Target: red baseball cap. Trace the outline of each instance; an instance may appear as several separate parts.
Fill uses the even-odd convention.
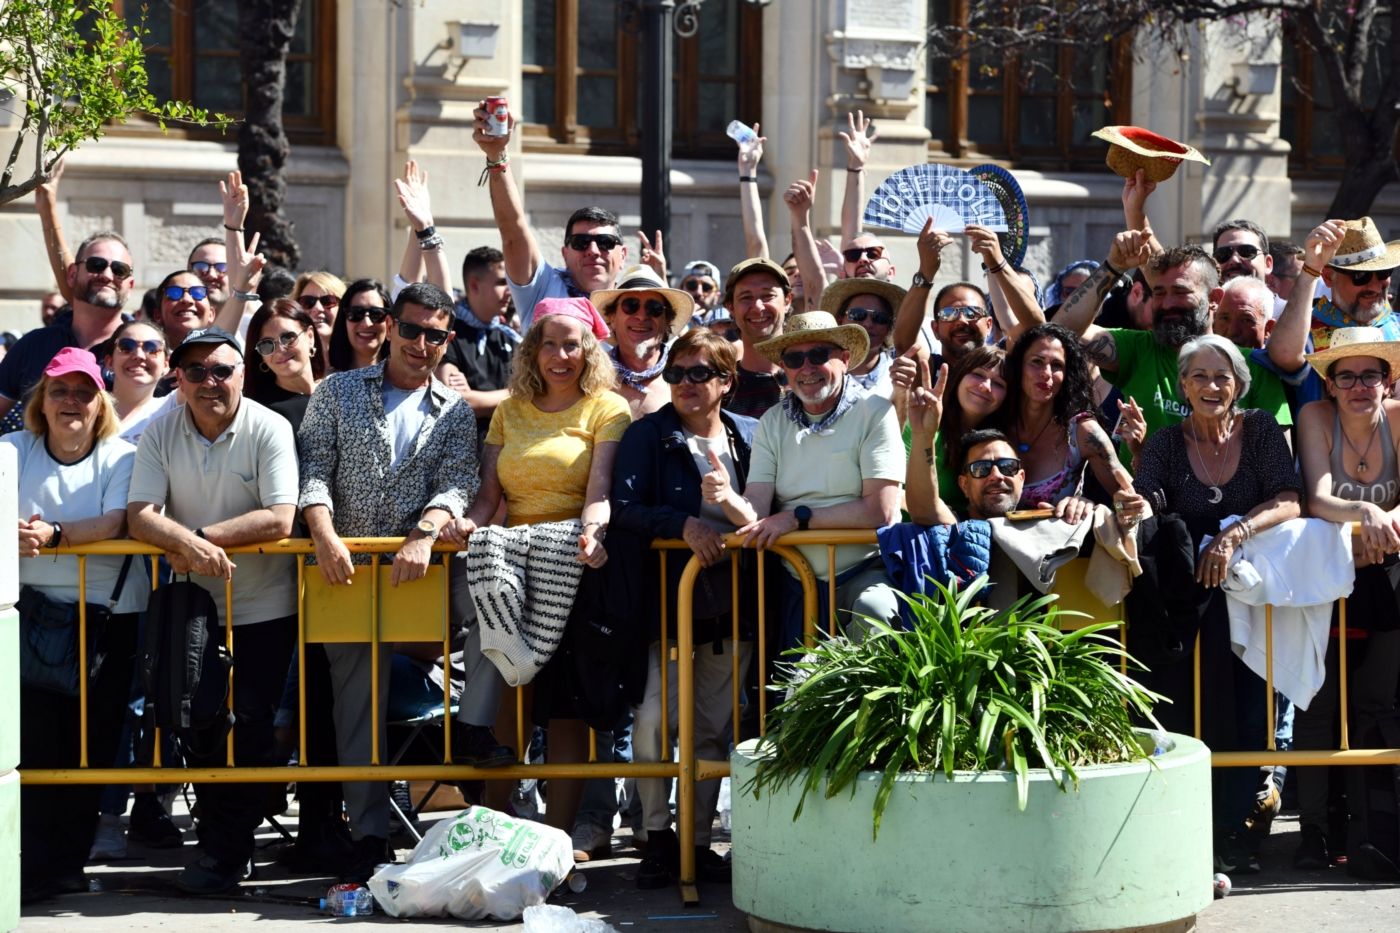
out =
[[[87,350],[75,347],[65,347],[57,352],[44,370],[44,375],[53,378],[72,373],[81,373],[89,376],[100,391],[105,391],[106,387],[101,370],[94,355]]]

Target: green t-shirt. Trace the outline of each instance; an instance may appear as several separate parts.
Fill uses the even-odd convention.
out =
[[[1132,397],[1142,410],[1149,437],[1159,430],[1180,423],[1189,412],[1179,396],[1177,350],[1161,346],[1151,332],[1132,329],[1109,329],[1115,341],[1118,362],[1117,371],[1101,370],[1104,379],[1121,390],[1125,398]],[[1252,377],[1250,389],[1238,403],[1238,408],[1258,408],[1270,413],[1281,426],[1292,425],[1292,419],[1282,384],[1276,375],[1254,361],[1249,348],[1240,347]],[[1130,466],[1131,458],[1125,445],[1120,445],[1120,459]]]

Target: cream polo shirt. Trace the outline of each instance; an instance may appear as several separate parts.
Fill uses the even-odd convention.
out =
[[[297,504],[299,485],[294,435],[286,418],[243,396],[231,426],[211,443],[201,435],[184,405],[160,417],[145,429],[138,446],[128,497],[130,502],[148,502],[162,507],[167,517],[193,530],[262,508]],[[234,554],[233,625],[238,626],[295,615],[295,559],[289,556]],[[224,580],[195,574],[189,578],[212,592],[222,620],[224,612]]]

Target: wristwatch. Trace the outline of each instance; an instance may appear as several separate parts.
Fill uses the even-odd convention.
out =
[[[924,276],[920,271],[916,271],[911,281],[911,288],[931,288],[933,282]]]
[[[793,513],[798,523],[798,531],[804,531],[808,530],[812,514],[811,508],[803,505],[794,508]]]
[[[208,540],[207,535],[202,527],[194,529],[194,534],[201,539]]]
[[[441,530],[430,520],[425,518],[418,522],[416,528],[421,534],[431,542],[436,540],[439,536]]]

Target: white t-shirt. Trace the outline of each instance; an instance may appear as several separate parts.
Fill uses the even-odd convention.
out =
[[[179,392],[172,392],[162,397],[152,397],[127,415],[123,422],[119,436],[133,445],[137,445],[144,430],[154,421],[181,404]]]
[[[708,453],[711,449],[717,454],[728,475],[731,486],[737,490],[739,486],[739,482],[729,443],[727,431],[715,439],[702,437],[683,429],[687,446],[702,477],[713,471],[713,466],[710,462]],[[721,531],[726,533],[736,530],[736,526],[731,522],[720,505],[706,501],[702,495],[699,516]]]
[[[25,519],[38,513],[44,521],[70,522],[98,517],[110,511],[125,510],[136,450],[133,445],[115,436],[96,444],[87,457],[73,464],[64,464],[50,457],[44,438],[23,430],[0,437],[0,442],[16,448],[19,480],[17,496],[18,514]],[[19,560],[19,581],[36,588],[55,601],[71,604],[79,602],[77,556],[43,556]],[[104,604],[111,598],[124,557],[115,556],[91,556],[86,559],[86,602]],[[134,556],[114,612],[127,613],[144,611],[151,590],[143,559]]]
[[[413,390],[400,389],[390,385],[387,379],[383,383],[382,394],[387,426],[391,440],[392,450],[391,470],[396,469],[404,458],[412,454],[424,423],[430,411],[427,385]]]

